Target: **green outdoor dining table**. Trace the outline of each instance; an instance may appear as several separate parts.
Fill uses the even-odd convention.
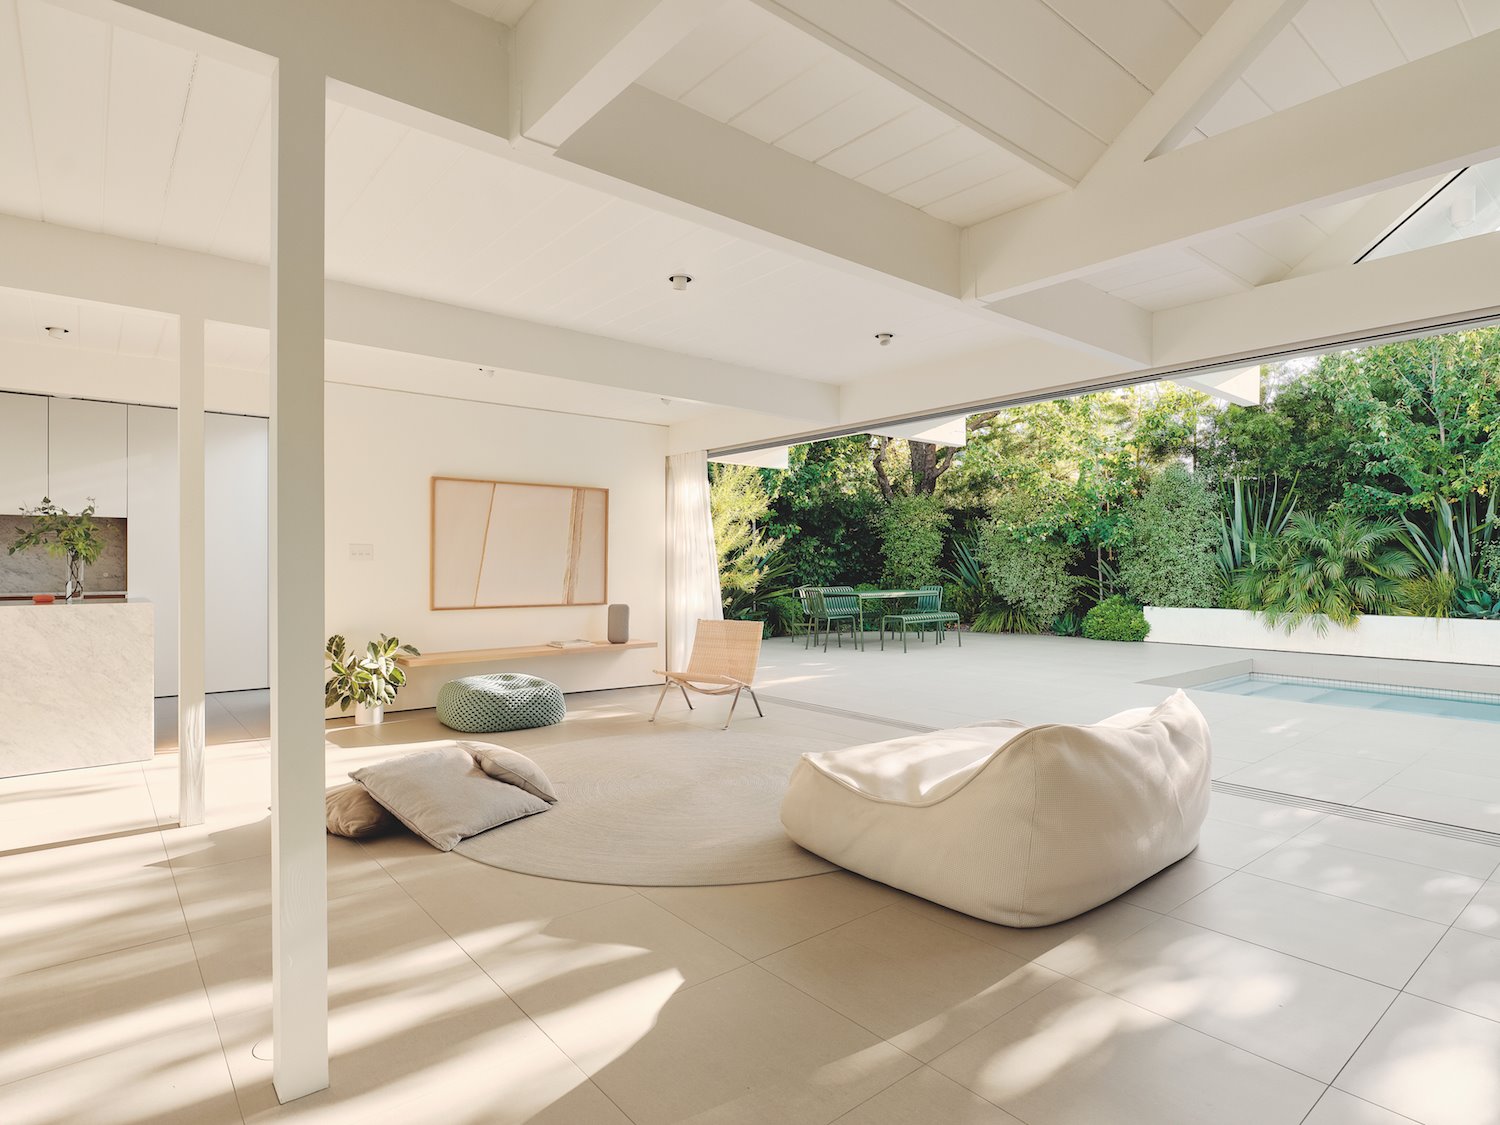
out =
[[[919,590],[868,590],[862,591],[856,590],[854,596],[859,600],[861,632],[864,632],[864,611],[867,602],[882,603],[894,602],[904,599],[915,599],[923,592]],[[883,621],[884,609],[882,609],[882,619],[877,621],[877,633],[883,629]]]

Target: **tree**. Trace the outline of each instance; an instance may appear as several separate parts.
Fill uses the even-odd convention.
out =
[[[982,528],[978,552],[996,596],[1020,614],[1030,630],[1044,629],[1075,603],[1080,580],[1071,572],[1080,550],[1054,533],[1052,516],[1032,493],[1012,492],[997,503],[992,517]]]
[[[768,535],[785,540],[778,556],[788,565],[790,585],[855,585],[879,573],[882,563],[876,522],[883,507],[871,464],[868,438],[857,436],[816,442],[791,448],[788,471],[766,475],[773,483],[771,510],[764,523]]]
[[[871,438],[872,465],[882,495],[888,502],[899,494],[931,497],[936,491],[939,480],[954,464],[957,450],[953,447],[940,447],[932,443],[917,440],[897,439],[877,435]],[[892,481],[891,469],[893,458],[904,450],[905,472]],[[906,478],[904,487],[901,479]]]
[[[1120,548],[1119,580],[1126,593],[1139,604],[1169,607],[1212,607],[1218,604],[1221,584],[1217,554],[1222,536],[1222,517],[1217,499],[1202,480],[1180,465],[1171,465],[1153,480],[1141,497],[1127,505],[1128,536]]]
[[[755,594],[768,574],[771,558],[782,544],[782,539],[769,537],[762,525],[770,509],[770,501],[758,469],[749,466],[735,465],[716,465],[712,468],[710,499],[721,587],[726,603]]]

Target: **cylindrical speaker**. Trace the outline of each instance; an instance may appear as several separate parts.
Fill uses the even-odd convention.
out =
[[[629,606],[622,604],[613,604],[608,607],[608,623],[607,640],[613,644],[624,644],[629,638]]]

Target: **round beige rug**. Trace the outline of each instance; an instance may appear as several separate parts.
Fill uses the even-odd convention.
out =
[[[778,808],[800,753],[824,742],[742,732],[649,726],[642,720],[642,733],[578,739],[565,744],[528,746],[518,737],[507,744],[533,758],[547,772],[560,797],[551,809],[464,840],[453,850],[481,863],[522,873],[583,882],[646,886],[722,885],[783,880],[834,871],[837,867],[790,842],[780,824]]]

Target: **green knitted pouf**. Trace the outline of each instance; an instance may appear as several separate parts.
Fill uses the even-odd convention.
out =
[[[437,717],[446,727],[466,733],[492,733],[546,726],[561,722],[566,714],[564,698],[559,686],[534,676],[512,673],[502,673],[468,677],[446,683],[440,689],[437,701]]]

